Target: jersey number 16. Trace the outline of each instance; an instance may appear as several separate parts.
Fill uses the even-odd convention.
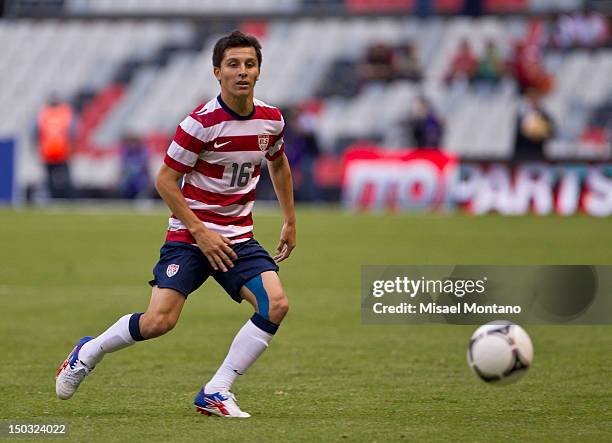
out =
[[[237,163],[232,163],[232,176],[230,186],[238,186],[242,187],[247,185],[252,172],[253,167],[252,163],[248,162],[241,165]]]

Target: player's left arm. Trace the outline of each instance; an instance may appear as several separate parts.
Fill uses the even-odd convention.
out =
[[[287,259],[296,245],[296,220],[294,204],[292,179],[291,172],[287,158],[284,153],[273,160],[268,160],[268,167],[274,188],[276,194],[283,214],[284,222],[274,260],[280,262]]]

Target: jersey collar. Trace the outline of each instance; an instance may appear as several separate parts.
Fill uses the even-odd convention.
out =
[[[255,112],[255,105],[253,105],[253,109],[251,113],[248,115],[244,116],[239,114],[234,111],[222,100],[221,95],[217,95],[217,100],[221,107],[229,114],[233,117],[239,120],[247,120],[251,118],[254,114]]]

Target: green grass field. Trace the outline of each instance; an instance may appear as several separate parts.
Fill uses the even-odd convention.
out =
[[[190,297],[177,328],[168,335],[107,356],[70,402],[55,399],[54,372],[78,337],[98,334],[123,314],[145,309],[150,292],[147,283],[164,235],[166,213],[141,214],[108,210],[95,213],[0,210],[0,321],[2,365],[0,371],[0,419],[33,422],[68,422],[73,441],[419,441],[612,441],[612,326],[527,326],[535,347],[535,363],[521,383],[504,387],[489,387],[472,375],[465,362],[466,345],[473,326],[363,326],[360,322],[360,266],[366,264],[612,264],[612,227],[609,219],[578,217],[517,218],[452,216],[349,216],[333,210],[299,210],[298,247],[280,271],[290,302],[290,313],[269,349],[235,387],[242,407],[254,416],[249,420],[235,421],[204,417],[194,413],[192,398],[221,362],[236,331],[250,314],[250,306],[234,304],[211,280]],[[276,244],[281,220],[272,213],[255,214],[256,237],[270,251]]]

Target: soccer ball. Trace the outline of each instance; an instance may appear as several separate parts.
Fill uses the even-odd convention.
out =
[[[523,328],[509,321],[494,321],[479,327],[472,336],[468,348],[467,357],[469,366],[479,378],[488,383],[501,384],[508,384],[517,381],[524,376],[533,359],[533,345],[528,335]]]

